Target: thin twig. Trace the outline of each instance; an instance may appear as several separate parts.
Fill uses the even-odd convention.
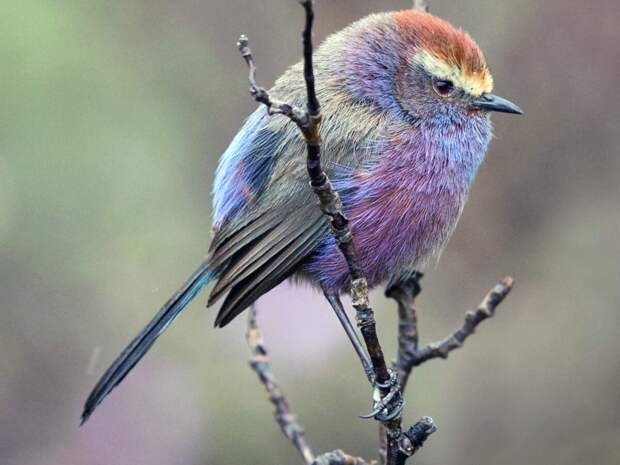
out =
[[[398,356],[393,366],[400,377],[402,393],[404,391],[413,368],[435,358],[446,358],[451,351],[462,346],[466,338],[473,334],[478,324],[494,315],[496,308],[505,298],[513,287],[513,279],[507,276],[495,286],[485,297],[476,311],[466,313],[464,325],[442,341],[419,348],[419,337],[415,305],[415,299],[422,289],[419,282],[423,275],[418,272],[414,272],[403,279],[395,278],[388,284],[385,294],[397,301],[399,316],[399,345]],[[428,435],[437,430],[430,419],[423,419],[407,432],[403,432],[399,440],[400,447],[396,450],[395,464],[403,464],[421,445]],[[380,445],[380,456],[385,463],[388,451],[384,440]],[[416,431],[424,438],[417,447],[410,437]],[[380,427],[380,439],[385,436],[384,429]]]
[[[418,342],[417,317],[414,302],[421,289],[419,281],[423,275],[418,272],[413,272],[408,277],[394,276],[386,286],[385,295],[396,300],[398,304],[399,321],[398,330],[398,353],[397,360],[393,362],[392,367],[398,375],[401,391],[403,395],[412,366],[407,362],[411,354],[416,354]],[[385,426],[381,424],[379,428],[379,456],[382,464],[386,464],[388,451],[387,441],[388,437]]]
[[[394,463],[396,465],[404,465],[406,461],[422,447],[429,436],[437,430],[432,418],[428,417],[424,417],[406,431],[402,433],[398,441],[398,448],[395,454]]]
[[[420,273],[416,273],[410,277],[402,281],[395,280],[389,283],[385,293],[387,297],[397,300],[399,313],[399,346],[398,357],[393,366],[401,378],[401,386],[404,391],[409,376],[413,368],[429,360],[436,358],[447,358],[451,351],[461,347],[466,339],[474,333],[477,326],[483,321],[493,316],[497,308],[510,292],[514,284],[513,278],[509,276],[502,279],[494,288],[490,290],[476,310],[467,312],[462,326],[441,341],[429,344],[420,348],[418,342],[417,314],[414,305],[415,299],[421,290],[419,281],[423,275]]]
[[[417,366],[429,360],[436,358],[441,358],[446,359],[452,350],[460,348],[468,337],[473,334],[477,326],[483,321],[493,316],[498,305],[502,302],[512,289],[514,282],[513,278],[509,276],[503,279],[488,293],[475,311],[467,312],[463,325],[446,338],[438,342],[432,343],[417,350],[416,354],[412,359],[412,367]]]
[[[273,374],[268,353],[256,321],[256,308],[253,304],[248,311],[246,339],[251,351],[252,356],[249,363],[268,393],[269,399],[274,407],[274,416],[282,432],[291,442],[301,455],[305,463],[309,465],[313,463],[315,459],[310,447],[306,441],[304,435],[304,430],[296,421],[294,416],[291,412],[288,402],[277,382]]]
[[[424,275],[419,272],[414,272],[403,279],[392,279],[386,287],[385,295],[396,300],[398,305],[399,322],[398,327],[398,355],[393,367],[399,375],[401,385],[401,389],[404,393],[412,366],[412,358],[417,354],[419,339],[417,320],[417,314],[415,306],[415,300],[421,291],[420,281]]]
[[[299,126],[307,124],[306,113],[301,109],[292,105],[277,100],[273,100],[265,89],[257,84],[256,77],[256,68],[251,50],[249,46],[249,40],[246,35],[241,35],[238,40],[237,46],[249,69],[250,94],[254,97],[255,101],[264,104],[267,108],[268,114],[272,115],[281,114],[287,117],[293,121]]]
[[[269,356],[261,333],[258,326],[256,305],[252,305],[248,311],[246,339],[252,355],[249,364],[258,377],[268,394],[270,402],[274,405],[274,416],[282,432],[298,451],[307,465],[370,465],[364,459],[350,455],[340,450],[331,451],[314,457],[310,447],[305,438],[303,428],[297,423],[286,398],[274,376]]]

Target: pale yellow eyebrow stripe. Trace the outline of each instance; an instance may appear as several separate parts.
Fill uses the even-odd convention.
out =
[[[425,50],[416,53],[413,59],[413,63],[419,65],[431,75],[439,79],[452,81],[456,87],[460,88],[474,96],[478,96],[484,93],[491,92],[493,88],[493,79],[489,72],[479,75],[472,75],[464,73],[457,67],[449,64],[430,52]]]

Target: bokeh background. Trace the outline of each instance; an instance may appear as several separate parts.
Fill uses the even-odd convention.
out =
[[[263,391],[247,365],[243,317],[224,330],[212,330],[215,310],[204,310],[204,298],[199,297],[83,428],[77,428],[82,402],[104,369],[203,257],[209,242],[210,192],[216,161],[254,104],[247,95],[246,70],[234,46],[239,32],[251,36],[263,83],[269,84],[298,57],[302,11],[294,0],[127,1],[23,0],[0,2],[0,463],[4,465],[200,465],[301,463],[295,452],[279,433]],[[496,138],[475,185],[461,223],[439,264],[428,271],[419,305],[423,341],[445,337],[501,276],[514,274],[517,286],[495,317],[447,361],[438,361],[416,370],[408,394],[407,421],[430,414],[440,428],[415,459],[415,464],[503,465],[520,464],[620,464],[620,148],[618,76],[620,72],[620,4],[614,0],[524,0],[511,2],[430,0],[433,11],[470,31],[485,51],[496,80],[496,90],[524,107],[526,117],[495,116]],[[317,452],[339,448],[370,458],[376,453],[376,425],[356,417],[369,409],[370,392],[350,346],[321,297],[310,290],[283,286],[259,301],[260,319],[279,379]],[[409,7],[405,0],[318,0],[317,40],[371,12]],[[395,306],[376,291],[373,300],[387,354],[395,354]]]

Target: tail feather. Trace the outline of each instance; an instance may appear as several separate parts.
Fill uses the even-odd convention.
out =
[[[85,422],[102,401],[124,378],[149,349],[162,332],[166,329],[200,291],[203,287],[207,285],[214,275],[207,267],[206,259],[178,291],[171,297],[148,324],[131,342],[108,369],[91,392],[85,404],[81,418],[81,425]]]

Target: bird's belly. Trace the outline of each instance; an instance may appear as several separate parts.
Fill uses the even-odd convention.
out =
[[[356,251],[370,285],[374,287],[394,274],[422,265],[426,260],[439,252],[453,231],[464,206],[471,183],[482,160],[490,137],[489,119],[483,118],[455,126],[432,126],[412,129],[406,132],[389,133],[375,164],[359,168],[343,182],[337,180],[342,189],[345,212],[350,222]],[[309,258],[302,268],[325,288],[336,290],[346,290],[350,283],[348,265],[329,234]]]
[[[424,265],[426,260],[438,253],[446,242],[458,221],[465,199],[464,195],[443,192],[415,193],[395,192],[395,195],[386,195],[375,200],[369,199],[355,204],[346,212],[350,221],[356,251],[370,286],[377,286],[394,274]],[[305,264],[303,270],[310,273],[325,289],[344,290],[348,288],[350,281],[348,266],[330,234]]]

